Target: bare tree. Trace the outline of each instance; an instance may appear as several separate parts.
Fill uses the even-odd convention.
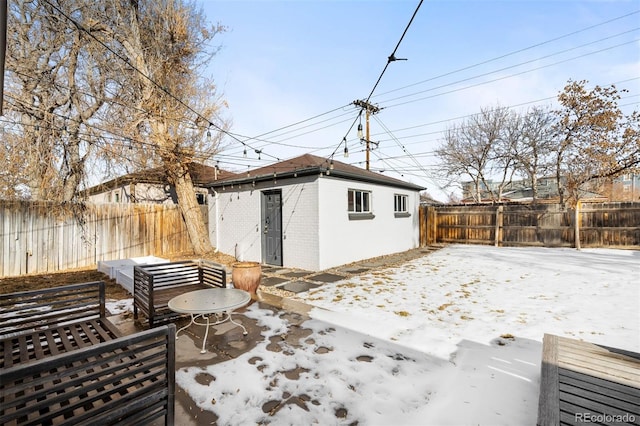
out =
[[[566,178],[566,187],[570,201],[575,207],[575,247],[580,249],[580,240],[578,223],[579,203],[588,185],[596,183],[606,178],[612,178],[628,171],[636,170],[640,165],[640,140],[639,136],[640,116],[637,111],[626,117],[618,105],[620,95],[615,86],[605,87],[596,86],[590,90],[585,89],[586,81],[575,82],[570,81],[558,97],[561,108],[555,112],[557,118],[556,127],[558,142],[558,152],[562,152],[562,161],[557,154],[556,173],[559,185],[561,176]]]
[[[628,171],[637,170],[640,164],[640,142],[639,138],[640,116],[636,110],[626,117],[618,105],[620,93],[614,86],[606,87],[596,86],[590,90],[585,89],[586,81],[574,82],[570,81],[558,97],[561,108],[555,111],[556,120],[555,129],[557,139],[556,154],[556,174],[559,181],[561,176],[566,179],[566,189],[570,202],[575,204],[581,197],[588,184],[601,179],[615,177]]]
[[[188,166],[192,161],[205,162],[215,153],[222,133],[215,130],[227,127],[217,116],[221,103],[212,82],[197,76],[217,52],[208,44],[223,27],[207,25],[202,11],[186,0],[139,1],[113,0],[102,2],[43,0],[38,2],[23,0],[11,4],[9,54],[7,60],[10,82],[6,96],[14,122],[4,127],[12,136],[4,139],[4,144],[28,149],[2,149],[3,156],[14,151],[23,155],[14,162],[23,161],[24,179],[0,181],[0,188],[17,195],[16,186],[25,181],[32,199],[72,200],[77,196],[86,174],[87,162],[100,163],[108,168],[118,163],[134,170],[160,165],[165,168],[168,181],[175,187],[180,208],[196,252],[203,253],[212,249],[196,197]]]
[[[204,135],[218,134],[216,128],[224,127],[224,123],[213,125],[219,108],[213,83],[198,78],[198,69],[210,61],[214,53],[205,48],[222,27],[208,25],[201,10],[196,10],[194,5],[181,0],[173,0],[137,2],[115,0],[111,3],[113,27],[102,26],[102,31],[107,40],[116,41],[131,66],[124,75],[127,81],[123,88],[121,100],[132,107],[127,110],[131,118],[126,121],[127,126],[121,130],[130,136],[134,144],[139,145],[136,149],[159,159],[167,174],[168,181],[175,187],[179,206],[196,253],[202,254],[212,250],[202,213],[196,199],[195,191],[188,165],[196,159],[204,161],[218,150],[216,140],[210,140]]]
[[[19,151],[23,165],[22,174],[32,199],[42,199],[68,201],[75,199],[85,174],[84,162],[92,152],[96,136],[90,123],[107,100],[104,96],[104,86],[107,79],[104,53],[88,42],[86,34],[70,26],[65,16],[73,15],[76,20],[94,19],[95,10],[90,3],[69,0],[60,5],[48,2],[17,1],[11,3],[8,16],[10,28],[7,59],[8,83],[7,104],[8,116],[15,120],[15,124],[4,128],[13,135],[10,140],[27,147]]]
[[[550,163],[551,148],[553,137],[553,116],[547,109],[539,107],[534,107],[522,115],[515,116],[509,125],[514,127],[519,134],[515,144],[513,154],[516,161],[518,170],[522,172],[527,178],[531,184],[533,202],[535,203],[538,198],[538,178],[545,175],[549,171]]]
[[[512,143],[504,138],[504,131],[509,114],[508,108],[496,107],[498,108],[483,108],[480,113],[475,115],[464,121],[461,126],[453,126],[446,131],[444,142],[436,151],[436,155],[440,158],[442,165],[442,170],[448,177],[455,176],[466,176],[470,178],[474,188],[473,197],[476,202],[483,202],[483,193],[488,192],[491,200],[496,201],[502,197],[502,191],[513,175],[513,160],[510,156],[508,144]],[[502,177],[497,185],[498,193],[494,193],[494,186],[491,181],[491,176],[496,174]]]
[[[492,174],[498,177],[495,187],[495,191],[491,188],[489,189],[493,199],[499,202],[502,201],[504,192],[507,186],[511,184],[515,173],[517,169],[517,158],[514,154],[517,145],[522,136],[522,132],[517,123],[519,122],[515,114],[505,107],[499,107],[483,113],[484,119],[480,124],[487,139],[491,138],[492,142],[492,149],[491,170]],[[509,124],[516,124],[515,126]]]
[[[59,69],[57,57],[64,42],[64,32],[45,18],[49,11],[44,7],[39,9],[34,2],[10,2],[8,13],[8,27],[13,29],[7,33],[7,45],[6,68],[7,73],[5,97],[7,106],[4,113],[10,123],[5,123],[6,142],[12,143],[15,148],[24,145],[24,150],[16,149],[9,160],[23,165],[21,176],[32,198],[39,199],[52,195],[58,177],[55,165],[56,137],[56,130],[60,124],[54,113],[65,103],[55,84],[55,77]]]
[[[461,176],[465,176],[469,178],[473,184],[474,190],[472,194],[474,201],[478,202],[482,202],[482,184],[485,174],[488,169],[489,155],[489,147],[485,146],[479,146],[474,139],[472,139],[463,126],[456,126],[454,125],[446,130],[443,144],[436,151],[436,155],[441,159],[441,172],[449,178],[457,178]]]

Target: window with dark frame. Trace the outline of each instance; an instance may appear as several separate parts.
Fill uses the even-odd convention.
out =
[[[408,196],[403,194],[394,194],[394,216],[397,218],[403,218],[410,217],[411,215],[408,210]]]
[[[407,207],[407,199],[408,199],[407,195],[398,194],[394,194],[394,212],[397,213],[406,213],[408,212]]]
[[[348,189],[348,213],[371,213],[371,192],[362,190]]]

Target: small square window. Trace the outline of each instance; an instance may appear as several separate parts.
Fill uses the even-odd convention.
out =
[[[371,213],[371,193],[368,191],[354,190],[350,189],[348,192],[348,213]]]
[[[349,220],[369,220],[375,217],[371,211],[372,199],[371,191],[365,191],[352,189],[348,189],[348,214]]]
[[[394,197],[394,212],[397,213],[406,213],[408,212],[407,207],[407,199],[408,199],[407,195],[395,194]]]
[[[401,194],[394,194],[394,214],[396,218],[403,217],[409,217],[411,216],[408,210],[408,196]]]

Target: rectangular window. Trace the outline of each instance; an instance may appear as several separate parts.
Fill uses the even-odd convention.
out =
[[[348,192],[348,213],[371,213],[371,191],[354,190],[350,189]]]
[[[397,213],[404,213],[408,212],[407,207],[407,199],[408,199],[407,195],[395,194],[394,197],[394,212]]]

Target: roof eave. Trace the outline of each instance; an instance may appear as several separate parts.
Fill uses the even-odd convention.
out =
[[[377,178],[373,176],[364,176],[354,173],[335,169],[333,170],[327,167],[319,166],[315,166],[293,171],[288,171],[275,174],[265,174],[232,179],[228,179],[217,181],[204,185],[206,188],[216,188],[233,185],[239,185],[256,182],[263,182],[275,179],[281,180],[298,178],[304,176],[315,175],[333,176],[363,182],[374,183],[386,186],[389,186],[419,191],[427,189],[418,185],[400,181],[392,182],[383,178]]]

